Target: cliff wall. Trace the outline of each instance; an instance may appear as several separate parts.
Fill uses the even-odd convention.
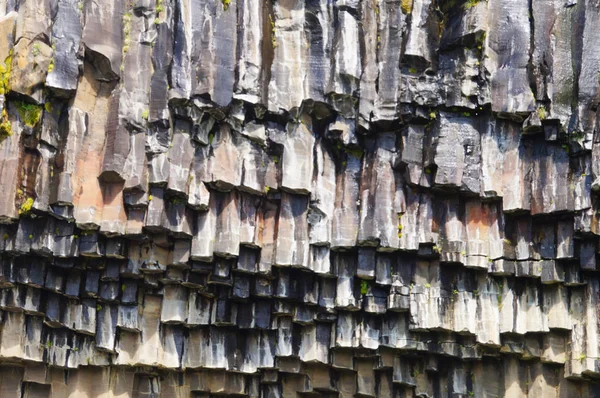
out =
[[[600,147],[598,103],[600,99],[600,9],[597,0],[327,0],[0,0],[0,396],[7,397],[211,397],[217,395],[257,397],[598,397],[600,280],[597,263],[600,228]]]

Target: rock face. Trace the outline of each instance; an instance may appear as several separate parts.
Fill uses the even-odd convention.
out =
[[[5,397],[184,397],[241,396],[267,398],[306,396],[333,397],[600,397],[600,322],[600,276],[597,263],[600,228],[600,10],[596,0],[540,1],[318,0],[0,0],[0,396]]]

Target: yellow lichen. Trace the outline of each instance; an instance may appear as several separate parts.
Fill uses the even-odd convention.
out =
[[[12,135],[12,127],[11,123],[8,119],[7,113],[5,108],[2,112],[0,119],[0,143],[4,141],[7,138]]]
[[[538,109],[537,112],[540,120],[545,120],[547,117],[547,113],[545,108],[542,104]]]
[[[19,210],[19,214],[28,214],[31,210],[32,207],[34,203],[34,199],[32,198],[27,198],[25,202],[21,205]]]
[[[10,50],[9,55],[5,60],[4,63],[0,63],[0,95],[4,95],[10,91],[9,86],[9,78],[11,70],[12,60],[12,50]]]
[[[404,14],[409,14],[412,12],[413,2],[412,0],[401,0],[401,9]]]
[[[469,9],[475,6],[479,3],[480,0],[467,0],[464,5],[464,9]]]
[[[276,32],[275,28],[275,24],[271,15],[269,15],[269,17],[271,28],[271,40],[273,49],[275,49],[277,46],[276,34],[274,33]]]
[[[120,66],[120,70],[123,71],[124,69],[125,57],[129,49],[130,40],[131,24],[132,18],[132,14],[130,11],[124,13],[122,18],[122,22],[123,36],[124,37],[122,49],[122,62]]]
[[[224,10],[228,10],[229,6],[230,6],[231,0],[222,0]]]

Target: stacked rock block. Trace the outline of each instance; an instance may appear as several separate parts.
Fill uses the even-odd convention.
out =
[[[210,397],[214,395],[258,397],[598,397],[600,278],[598,274],[599,190],[600,10],[593,0],[388,1],[208,0],[0,0],[0,396],[7,397]]]

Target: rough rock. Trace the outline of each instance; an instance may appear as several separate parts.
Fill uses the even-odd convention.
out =
[[[403,1],[115,0],[0,0],[0,391],[2,396],[37,397],[87,396],[406,397],[600,397],[598,237],[600,233],[600,140],[598,134],[600,15],[595,1]]]

